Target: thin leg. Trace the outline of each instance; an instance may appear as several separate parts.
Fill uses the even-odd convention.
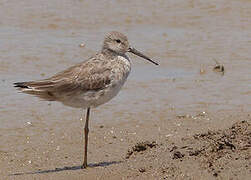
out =
[[[87,166],[87,153],[88,139],[89,128],[88,127],[89,122],[90,108],[87,108],[86,120],[84,129],[85,137],[85,146],[84,157],[84,161],[82,167],[82,168],[86,168]]]

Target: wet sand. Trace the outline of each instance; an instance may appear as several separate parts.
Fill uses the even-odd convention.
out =
[[[120,1],[113,3],[105,1],[94,2],[90,1],[32,1],[0,1],[0,98],[0,179],[200,179],[248,179],[250,171],[251,76],[250,42],[251,34],[251,4],[248,0],[234,1],[208,1],[190,0],[145,2],[140,0],[132,2]],[[49,103],[27,95],[19,93],[12,86],[12,82],[44,78],[88,58],[101,48],[104,35],[110,30],[117,30],[126,34],[132,45],[160,63],[158,68],[130,54],[133,64],[133,69],[123,89],[115,99],[91,112],[89,156],[90,169],[80,170],[83,153],[82,127],[85,123],[80,120],[83,113],[80,109],[72,109],[55,102]],[[213,71],[215,59],[225,66],[225,75]],[[137,143],[143,143],[143,149],[135,150]],[[155,147],[151,147],[143,142],[153,143]],[[83,42],[85,47],[78,47]]]

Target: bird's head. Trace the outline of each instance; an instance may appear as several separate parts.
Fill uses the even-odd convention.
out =
[[[113,52],[117,54],[124,55],[126,54],[124,53],[130,52],[147,60],[151,62],[156,65],[158,65],[159,64],[155,62],[148,57],[143,54],[134,48],[130,46],[127,37],[123,34],[122,33],[115,31],[113,31],[109,33],[108,34],[105,38],[103,46],[103,51],[106,50],[112,51]]]

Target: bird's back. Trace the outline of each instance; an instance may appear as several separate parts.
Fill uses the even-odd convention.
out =
[[[88,107],[97,106],[104,103],[108,101],[117,94],[127,78],[129,74],[131,67],[130,61],[127,56],[123,55],[110,54],[103,53],[99,53],[93,57],[83,62],[69,68],[47,79],[36,81],[25,82],[21,82],[15,83],[15,87],[17,87],[23,92],[29,94],[35,95],[44,100],[53,101],[59,101],[66,105],[75,107],[84,108]]]

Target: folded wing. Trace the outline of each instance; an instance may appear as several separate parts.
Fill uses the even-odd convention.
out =
[[[14,83],[15,87],[19,88],[22,92],[34,95],[42,99],[50,101],[60,100],[64,96],[70,96],[75,93],[83,93],[87,91],[96,91],[105,88],[111,84],[111,76],[112,70],[110,66],[105,62],[98,58],[92,58],[84,62],[71,67],[47,79],[36,81],[24,82],[20,82]]]

